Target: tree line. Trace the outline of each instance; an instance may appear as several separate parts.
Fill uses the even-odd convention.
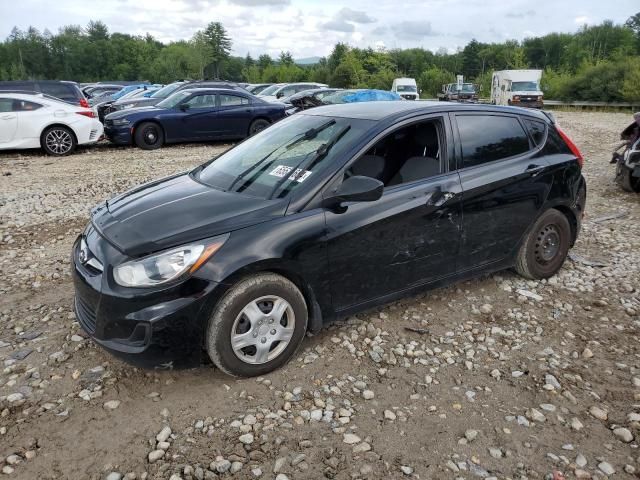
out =
[[[491,75],[494,70],[530,68],[544,69],[542,85],[546,97],[567,100],[616,101],[640,101],[640,12],[621,25],[606,21],[598,25],[584,26],[575,33],[554,33],[521,41],[511,40],[499,43],[484,43],[473,40],[453,54],[441,48],[436,53],[423,48],[389,49],[356,48],[343,43],[336,44],[330,55],[311,65],[297,65],[290,52],[282,52],[276,59],[264,54],[254,59],[249,53],[244,58],[230,55],[232,41],[223,25],[218,22],[212,22],[189,39],[164,44],[149,35],[137,36],[109,31],[102,21],[90,21],[86,27],[74,25],[62,27],[57,34],[31,27],[23,31],[16,27],[0,46],[0,80],[41,79],[63,79],[84,82],[112,80],[147,80],[157,83],[167,83],[180,79],[215,78],[253,83],[310,81],[326,83],[336,87],[390,89],[393,78],[404,76],[415,77],[424,97],[434,97],[444,83],[454,82],[457,73],[480,86],[482,96],[489,96]]]

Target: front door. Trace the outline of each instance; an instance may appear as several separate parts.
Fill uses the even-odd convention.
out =
[[[197,94],[193,96],[184,103],[180,110],[173,114],[168,129],[167,136],[173,140],[204,140],[209,139],[220,133],[218,120],[218,108],[216,105],[216,94],[206,93],[208,94]]]
[[[441,117],[431,119],[401,127],[384,137],[347,168],[345,176],[362,175],[380,179],[385,185],[385,191],[379,201],[348,204],[345,212],[327,210],[328,248],[333,306],[338,311],[421,285],[455,273],[460,233],[460,182],[457,172],[446,172],[445,123]]]

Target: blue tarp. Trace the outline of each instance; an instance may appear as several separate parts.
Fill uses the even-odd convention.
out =
[[[373,101],[391,101],[402,100],[402,98],[397,94],[393,92],[381,90],[369,89],[367,90],[360,90],[343,96],[342,100],[346,103],[368,102]]]

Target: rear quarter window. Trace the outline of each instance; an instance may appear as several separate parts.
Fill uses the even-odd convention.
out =
[[[456,116],[462,151],[462,168],[475,166],[494,161],[511,157],[525,153],[530,149],[529,139],[518,119],[514,117],[495,115],[460,115]]]
[[[523,123],[524,123],[536,147],[543,144],[545,140],[546,132],[547,128],[545,123],[541,121],[530,119],[523,119]]]

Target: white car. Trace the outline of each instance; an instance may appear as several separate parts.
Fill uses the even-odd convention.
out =
[[[94,110],[73,105],[43,94],[12,93],[0,91],[0,150],[42,148],[47,154],[59,156],[67,155],[73,152],[77,145],[84,145],[97,142],[103,134],[103,126],[99,121]]]
[[[270,102],[277,102],[282,98],[307,90],[326,87],[329,85],[317,83],[302,82],[300,83],[276,84],[266,88],[260,92],[257,96],[263,100]]]

